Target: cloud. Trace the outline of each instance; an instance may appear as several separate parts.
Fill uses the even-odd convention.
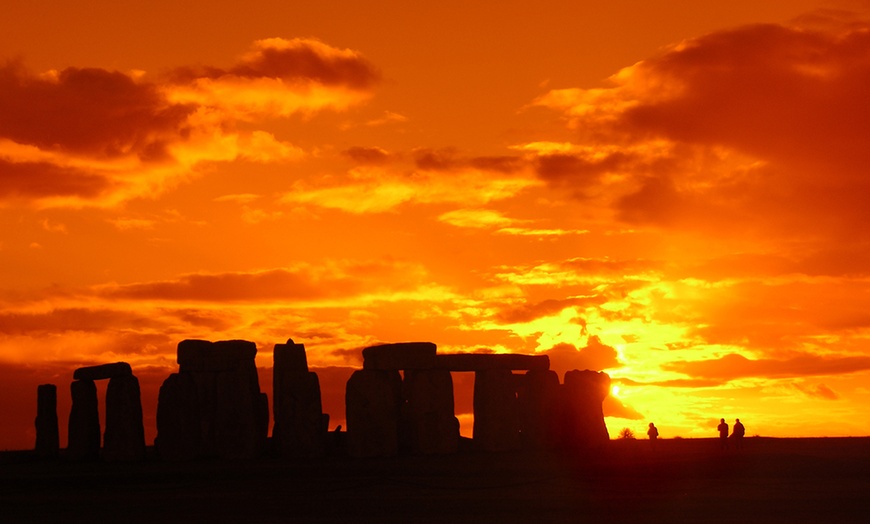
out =
[[[168,99],[217,109],[240,119],[247,119],[259,115],[288,115],[327,108],[342,109],[366,99],[381,77],[376,69],[358,52],[347,49],[339,49],[313,39],[293,39],[271,38],[256,41],[252,49],[234,65],[226,69],[214,67],[177,69],[170,75],[175,84],[169,88]]]
[[[567,371],[575,369],[583,370],[587,369],[598,371],[615,368],[622,366],[617,357],[617,351],[611,346],[602,343],[598,336],[589,336],[586,345],[583,349],[567,343],[562,343],[552,347],[544,352],[550,358],[550,368],[562,375]]]
[[[425,269],[415,265],[386,261],[348,262],[326,263],[320,266],[300,264],[292,268],[284,268],[262,271],[209,274],[205,273],[189,274],[172,280],[101,286],[95,289],[99,296],[114,299],[206,302],[211,303],[236,302],[312,302],[342,298],[359,297],[370,294],[383,294],[385,298],[393,293],[413,292],[424,285]]]
[[[460,204],[464,206],[476,206],[513,197],[539,184],[521,159],[510,157],[462,157],[449,152],[424,150],[415,152],[412,166],[408,167],[394,163],[387,165],[364,161],[362,166],[351,169],[345,176],[327,176],[316,180],[297,183],[293,190],[282,195],[281,201],[286,204],[303,204],[358,214],[390,212],[405,204]],[[354,150],[355,156],[370,159],[386,160],[383,155],[371,150]]]
[[[870,369],[870,357],[862,356],[831,356],[801,355],[785,359],[765,359],[751,360],[741,355],[732,353],[716,359],[693,361],[679,361],[662,364],[662,369],[669,371],[673,371],[704,379],[732,380],[740,378],[753,377],[775,378],[848,374]]]
[[[870,131],[870,106],[864,93],[870,78],[870,32],[866,23],[851,22],[823,29],[768,24],[742,27],[687,40],[613,75],[609,88],[552,90],[534,102],[564,113],[577,133],[577,146],[557,149],[538,146],[537,173],[553,187],[570,188],[575,198],[600,198],[621,220],[635,224],[704,231],[730,229],[746,231],[736,224],[784,236],[832,233],[867,237],[866,229],[856,226],[870,219],[868,208],[857,195],[866,194],[870,187],[864,171],[870,157],[864,138]]]
[[[196,175],[205,164],[238,160],[266,163],[296,161],[307,153],[255,126],[263,119],[330,109],[343,110],[368,98],[380,75],[358,52],[334,48],[316,40],[275,38],[257,41],[251,51],[230,68],[177,68],[165,76],[150,77],[142,72],[129,73],[99,68],[69,68],[34,75],[19,63],[10,61],[0,66],[0,198],[0,204],[51,207],[114,206],[131,199],[156,195]]]

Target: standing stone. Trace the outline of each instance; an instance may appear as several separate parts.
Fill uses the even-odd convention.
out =
[[[281,455],[287,457],[318,457],[325,454],[326,430],[323,426],[323,416],[320,384],[317,374],[308,371],[305,349],[303,344],[295,344],[289,339],[286,344],[276,344],[273,353],[274,362],[273,373],[273,408],[275,424],[273,430],[273,439]]]
[[[68,441],[67,456],[73,460],[97,460],[99,456],[101,436],[96,386],[93,380],[73,380],[71,387],[72,406],[68,423]]]
[[[257,351],[254,342],[238,340],[212,342],[201,340],[183,340],[178,346],[179,378],[164,382],[163,402],[158,403],[158,441],[161,455],[180,460],[211,456],[226,458],[253,458],[263,451],[268,429],[268,401],[264,402],[260,391],[255,359]],[[193,455],[182,456],[193,446]],[[192,431],[194,435],[178,433]]]
[[[59,434],[57,410],[57,387],[53,384],[44,384],[37,387],[37,415],[35,421],[36,437],[35,450],[37,455],[42,458],[56,458],[59,453]]]
[[[517,415],[517,400],[515,390],[515,383],[512,372],[506,369],[492,369],[475,372],[475,377],[473,399],[474,419],[473,428],[473,439],[478,449],[485,451],[501,451],[514,450],[519,447],[519,423]]]
[[[610,391],[610,377],[606,373],[587,370],[580,371],[574,370],[566,372],[564,380],[564,395],[566,412],[565,425],[567,442],[570,447],[593,448],[606,444],[609,439],[609,434],[604,419],[602,403]]]
[[[398,453],[398,429],[400,410],[402,379],[398,371],[364,369],[355,371],[348,380],[346,388],[346,413],[348,454],[353,457],[378,457],[393,456]]]
[[[134,375],[125,375],[115,376],[109,380],[106,393],[106,418],[103,455],[104,459],[111,461],[128,461],[141,460],[145,458],[145,441],[139,381]]]
[[[413,454],[445,454],[457,452],[459,437],[459,421],[454,415],[454,400],[452,376],[448,370],[432,370],[406,370],[402,386],[403,395],[402,416],[402,428],[400,446]]]
[[[195,384],[190,374],[173,373],[164,381],[159,390],[157,414],[156,420],[157,426],[157,436],[155,444],[159,457],[163,460],[175,461],[188,460],[196,456],[201,447],[201,432],[199,406]]]
[[[560,386],[558,375],[552,370],[532,370],[525,374],[522,387],[518,391],[517,397],[519,409],[520,428],[523,447],[530,449],[550,449],[556,446],[558,442],[558,429],[562,422],[560,418],[559,400]]]

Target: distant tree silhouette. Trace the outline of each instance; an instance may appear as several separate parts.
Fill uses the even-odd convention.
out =
[[[635,435],[631,429],[626,427],[626,428],[621,429],[618,435],[619,440],[620,439],[635,439]]]

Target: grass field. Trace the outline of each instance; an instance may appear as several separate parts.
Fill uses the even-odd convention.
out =
[[[489,453],[461,452],[456,455],[363,460],[338,457],[309,461],[266,459],[233,462],[209,461],[166,463],[151,460],[134,464],[49,462],[35,461],[25,452],[7,452],[0,457],[0,522],[190,522],[610,522],[819,523],[870,522],[870,438],[771,439],[747,438],[742,449],[720,450],[716,439],[662,439],[653,450],[648,441],[614,440],[597,453]]]

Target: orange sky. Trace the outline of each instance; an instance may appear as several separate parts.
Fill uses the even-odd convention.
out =
[[[766,1],[454,2],[348,2],[225,1],[33,2],[11,0],[0,24],[0,449],[32,448],[37,384],[57,383],[63,444],[73,368],[124,359],[142,382],[148,441],[153,439],[157,389],[175,365],[175,345],[184,338],[254,340],[258,345],[262,389],[270,393],[271,348],[289,338],[305,344],[323,385],[325,409],[341,424],[344,382],[367,344],[414,340],[434,341],[441,351],[549,353],[553,369],[605,369],[620,390],[604,404],[611,435],[626,426],[640,433],[653,420],[664,438],[713,436],[718,418],[742,418],[751,436],[870,435],[870,247],[867,167],[870,163],[870,1]],[[470,377],[456,376],[457,414],[470,412]]]

